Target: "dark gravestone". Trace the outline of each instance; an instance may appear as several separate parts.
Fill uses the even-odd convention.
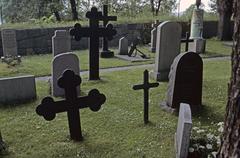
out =
[[[76,87],[80,85],[81,81],[81,80],[80,76],[73,74],[75,73],[71,70],[67,70],[63,73],[62,77],[59,78],[58,83],[59,87],[63,88],[65,90],[65,94],[66,100],[56,101],[52,100],[54,99],[50,97],[45,97],[42,101],[40,105],[36,108],[36,113],[41,116],[43,116],[46,120],[50,121],[54,119],[56,115],[56,113],[67,112],[69,127],[71,140],[72,139],[76,141],[82,141],[83,139],[81,130],[80,117],[79,109],[85,108],[89,107],[92,111],[98,111],[101,107],[101,105],[105,102],[106,98],[104,94],[98,93],[100,92],[96,89],[91,90],[88,94],[88,96],[78,97],[77,96],[77,91]]]
[[[149,75],[148,70],[145,70],[144,73],[144,83],[139,85],[134,85],[133,88],[135,90],[139,90],[143,89],[144,91],[144,123],[146,124],[149,122],[148,119],[149,121],[148,117],[149,119],[148,115],[149,111],[148,113],[149,109],[148,111],[149,107],[149,89],[154,87],[158,87],[159,85],[159,83],[149,83]]]
[[[109,58],[114,56],[114,52],[110,51],[108,48],[108,39],[105,37],[103,37],[102,51],[100,55],[103,58]],[[106,28],[109,21],[117,21],[117,16],[108,16],[108,5],[103,5],[103,26]]]
[[[203,64],[201,57],[197,54],[193,52],[185,52],[187,53],[182,53],[177,56],[174,60],[173,65],[172,63],[171,70],[169,76],[169,80],[167,94],[167,98],[166,102],[162,103],[162,107],[168,110],[174,109],[178,111],[179,111],[180,102],[181,103],[186,103],[190,105],[192,111],[195,112],[201,107],[202,101],[202,94]]]
[[[80,27],[82,26],[78,23],[75,24],[74,28],[70,30],[70,35],[73,36],[74,36],[75,40],[78,41],[83,37],[90,37],[90,41],[89,68],[89,80],[98,80],[100,79],[99,74],[99,39],[100,37],[104,37],[109,40],[112,40],[114,35],[117,33],[115,29],[113,29],[113,25],[109,24],[105,27],[99,27],[99,21],[102,21],[106,19],[107,18],[102,15],[102,12],[99,12],[96,7],[92,7],[91,10],[86,13],[86,16],[89,20],[89,27]]]

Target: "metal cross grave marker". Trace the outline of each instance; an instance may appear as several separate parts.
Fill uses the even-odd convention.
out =
[[[187,53],[189,46],[189,42],[194,42],[194,40],[193,39],[189,39],[190,35],[189,36],[189,32],[186,32],[185,39],[182,39],[181,42],[185,42],[185,50]]]
[[[138,90],[143,89],[144,91],[144,122],[146,125],[149,121],[148,122],[149,118],[148,120],[149,116],[148,118],[149,100],[149,89],[154,87],[158,87],[159,85],[159,83],[149,83],[149,75],[148,70],[145,70],[144,73],[144,83],[139,85],[135,85],[133,86],[133,90]]]
[[[92,111],[96,112],[97,111],[101,108],[101,105],[105,103],[106,98],[104,94],[98,93],[100,92],[96,89],[91,90],[88,94],[88,96],[78,97],[77,98],[77,94],[76,87],[80,85],[81,81],[81,80],[80,76],[73,74],[75,73],[71,70],[66,70],[63,74],[61,78],[58,79],[58,85],[65,90],[65,94],[66,100],[56,101],[52,100],[54,99],[50,97],[45,97],[42,101],[40,105],[36,108],[36,113],[41,116],[43,116],[46,120],[50,121],[54,119],[57,113],[66,112],[67,112],[70,135],[71,139],[75,140],[76,141],[82,141],[83,139],[81,129],[80,116],[79,109],[85,108],[89,107]]]
[[[90,37],[90,43],[89,72],[89,80],[98,80],[100,79],[99,74],[99,39],[100,37],[104,37],[109,40],[112,40],[114,35],[117,33],[115,29],[113,29],[113,25],[109,24],[105,27],[99,27],[99,21],[102,20],[100,21],[106,20],[106,17],[102,15],[102,12],[99,12],[96,7],[92,7],[91,10],[86,13],[86,16],[89,20],[89,27],[80,27],[82,26],[78,23],[75,24],[74,28],[70,30],[70,35],[73,36],[74,36],[75,40],[78,41],[83,37]]]
[[[113,57],[114,55],[114,53],[108,49],[108,39],[105,37],[103,37],[103,41],[102,48],[101,57],[106,58]],[[109,21],[117,21],[117,16],[108,16],[108,5],[103,5],[103,26],[106,28]]]

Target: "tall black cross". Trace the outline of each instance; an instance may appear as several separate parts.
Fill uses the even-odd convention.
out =
[[[86,16],[89,20],[89,27],[80,27],[82,26],[78,23],[75,24],[74,28],[70,30],[70,33],[73,37],[74,35],[75,40],[78,41],[83,37],[90,37],[90,43],[89,72],[89,80],[98,80],[100,79],[99,74],[99,39],[100,37],[104,37],[109,40],[112,40],[114,35],[117,33],[115,29],[113,29],[113,25],[109,24],[105,27],[100,28],[99,25],[99,21],[102,20],[102,21],[105,20],[106,16],[105,18],[102,14],[102,12],[99,12],[96,7],[92,7],[91,10],[86,13]]]
[[[79,109],[85,108],[89,107],[92,111],[98,111],[101,107],[101,105],[105,103],[106,98],[104,94],[98,93],[100,92],[96,89],[91,90],[88,94],[88,96],[78,97],[77,96],[77,92],[76,87],[80,85],[81,81],[81,80],[80,76],[74,74],[74,72],[70,70],[66,70],[63,74],[61,78],[58,79],[58,85],[65,90],[65,96],[66,100],[56,101],[52,100],[54,99],[50,97],[45,97],[42,101],[40,105],[36,108],[36,113],[41,116],[43,116],[46,120],[50,121],[54,119],[56,115],[56,113],[67,112],[70,135],[71,139],[75,140],[76,141],[82,141],[83,139],[81,129],[80,116]]]
[[[138,90],[143,89],[144,91],[144,123],[146,124],[149,122],[148,119],[149,121],[148,117],[149,119],[148,113],[149,109],[148,111],[149,107],[149,89],[154,87],[158,87],[159,85],[159,83],[149,83],[149,75],[148,70],[145,70],[144,73],[144,83],[139,85],[134,85],[133,88],[134,90]]]
[[[113,57],[114,55],[114,53],[112,51],[108,50],[108,39],[105,37],[103,37],[103,41],[102,48],[101,57],[106,58]],[[108,16],[108,5],[103,5],[103,26],[106,27],[107,27],[108,22],[111,21],[117,21],[117,16]]]
[[[189,39],[190,35],[189,36],[189,32],[186,32],[185,39],[182,39],[181,42],[185,42],[185,50],[187,53],[189,46],[189,42],[193,42],[194,40],[193,39]]]

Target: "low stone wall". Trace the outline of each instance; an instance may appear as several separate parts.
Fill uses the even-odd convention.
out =
[[[68,30],[71,28],[69,27],[61,27],[57,28],[44,28],[32,29],[16,30],[16,34],[18,49],[18,54],[23,55],[36,54],[51,53],[52,51],[51,40],[55,30],[62,30],[60,29]],[[141,37],[144,44],[146,44],[150,42],[150,38],[151,24],[149,23],[145,23],[143,24],[126,24],[116,25],[114,26],[116,29],[118,33],[117,34],[112,41],[109,42],[110,47],[116,47],[118,46],[118,42],[121,37],[125,36],[129,39],[129,44],[137,37]],[[209,38],[213,37],[217,35],[217,21],[205,21],[204,24],[204,30],[203,34],[204,38]],[[88,49],[88,40],[87,38],[83,38],[78,42],[76,42],[73,38],[71,44],[72,50],[84,49]],[[189,25],[185,22],[180,22],[182,26],[182,35],[184,38],[186,30],[189,30]],[[3,53],[2,44],[2,40],[0,36],[0,55],[1,57]]]

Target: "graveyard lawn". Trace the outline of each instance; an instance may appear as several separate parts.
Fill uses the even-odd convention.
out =
[[[159,87],[150,90],[149,118],[150,122],[147,126],[143,124],[143,92],[131,90],[133,85],[142,83],[143,79],[143,69],[134,69],[136,70],[122,71],[102,74],[102,80],[98,81],[88,81],[88,76],[83,76],[83,82],[81,88],[85,94],[93,88],[97,88],[106,95],[107,99],[101,110],[95,113],[88,109],[81,109],[81,120],[84,142],[78,143],[69,140],[69,135],[67,118],[66,113],[58,114],[54,120],[49,122],[40,117],[35,113],[35,109],[40,102],[42,98],[48,95],[48,84],[45,82],[37,82],[37,87],[38,99],[31,103],[19,105],[0,106],[0,128],[4,139],[9,147],[9,153],[6,157],[80,157],[151,157],[170,158],[175,156],[174,147],[174,133],[176,132],[177,116],[162,111],[159,107],[159,103],[164,100],[166,96],[167,82],[161,82]],[[226,101],[227,99],[227,85],[230,75],[230,61],[225,60],[215,61],[204,61],[203,86],[203,102],[204,106],[197,116],[193,116],[193,126],[207,126],[211,129],[211,123],[216,123],[224,119]]]
[[[9,66],[4,63],[0,62],[0,76],[2,77],[6,77],[24,75],[46,76],[51,74],[51,61],[53,57],[52,54],[47,54],[43,55],[34,55],[24,56],[22,57],[22,61],[21,65]],[[117,58],[112,58],[106,59],[100,58],[100,68],[118,67],[123,66],[140,65],[145,64],[154,63],[154,57],[155,53],[151,53],[149,50],[149,47],[145,46],[139,46],[139,49],[151,57],[151,61],[141,62],[134,62],[132,63],[128,61],[121,60]],[[206,54],[200,55],[204,58],[222,56],[230,56],[231,52],[231,48],[223,45],[220,41],[213,39],[208,39],[207,42],[206,50]],[[74,52],[78,55],[80,63],[80,69],[81,71],[88,70],[88,50],[83,50]],[[184,45],[183,42],[181,47],[183,52],[185,48],[185,43]],[[114,51],[116,55],[118,51],[117,49],[109,49]]]

